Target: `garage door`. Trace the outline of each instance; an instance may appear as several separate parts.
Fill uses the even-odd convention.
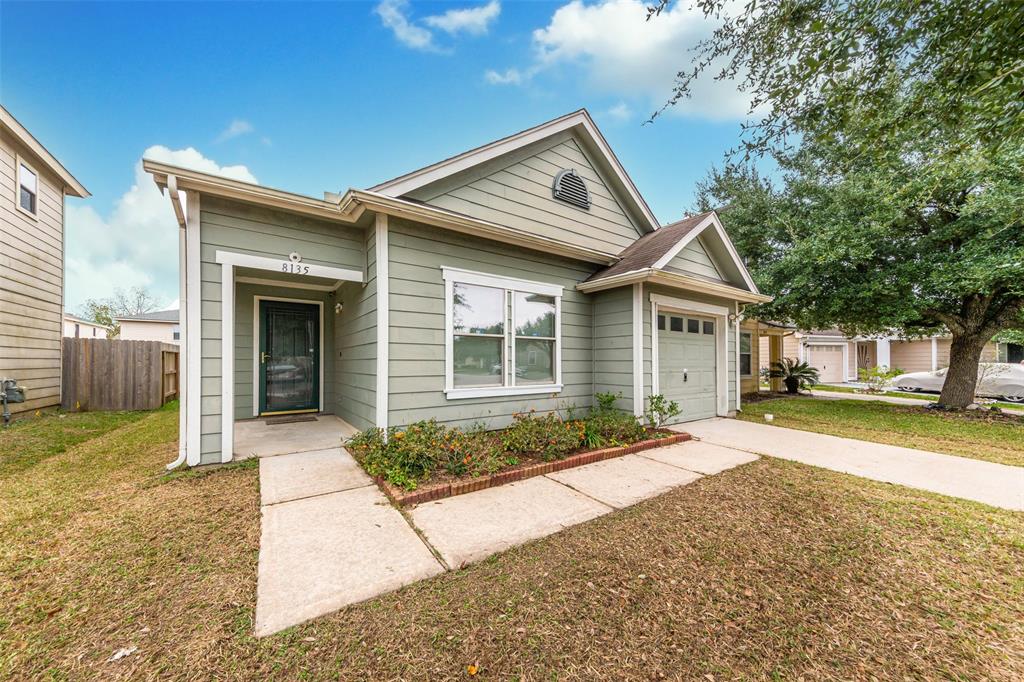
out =
[[[843,361],[843,345],[812,345],[807,347],[809,352],[809,364],[818,369],[820,376],[820,381],[826,383],[844,382]]]
[[[676,421],[686,421],[716,416],[717,412],[716,354],[715,349],[715,321],[711,319],[663,313],[658,315],[658,340],[659,392],[669,400],[675,400],[682,410]]]

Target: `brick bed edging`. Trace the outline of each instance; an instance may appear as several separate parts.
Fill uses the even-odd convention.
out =
[[[665,437],[645,440],[626,446],[608,448],[575,454],[560,460],[537,463],[494,474],[440,484],[409,491],[404,490],[391,484],[381,477],[374,477],[375,481],[388,498],[398,507],[406,507],[485,489],[550,473],[610,459],[642,451],[692,440],[692,436],[687,433],[678,433]]]

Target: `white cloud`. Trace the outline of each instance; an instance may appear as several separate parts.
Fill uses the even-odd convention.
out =
[[[501,7],[499,0],[492,0],[485,5],[470,8],[458,9],[452,9],[440,15],[430,16],[424,19],[424,23],[453,35],[463,32],[477,36],[484,35],[488,32],[490,25],[500,15]]]
[[[408,5],[407,0],[382,0],[375,9],[383,24],[392,31],[398,41],[410,48],[431,51],[437,51],[438,47],[434,44],[432,31],[411,22],[405,13]]]
[[[495,84],[519,84],[527,81],[534,75],[561,67],[581,69],[588,85],[593,91],[642,100],[645,106],[658,107],[671,96],[677,73],[688,68],[697,42],[710,36],[716,25],[688,3],[674,2],[657,17],[647,21],[646,3],[642,0],[606,0],[593,4],[573,0],[555,11],[547,25],[533,32],[534,61],[530,69],[519,71],[524,76],[518,80],[487,80]],[[721,69],[713,67],[694,85],[692,98],[680,101],[671,111],[716,120],[743,118],[747,112],[750,97],[737,90],[735,83],[716,81],[712,77]]]
[[[219,135],[215,141],[222,142],[233,138],[252,133],[255,131],[254,126],[248,121],[241,119],[233,119],[230,123]]]
[[[168,198],[162,194],[138,161],[134,169],[134,183],[121,197],[107,216],[101,216],[93,207],[69,202],[67,209],[66,290],[66,308],[74,313],[87,298],[108,298],[117,288],[146,287],[162,303],[171,301],[178,296],[178,226]],[[245,165],[221,166],[193,148],[173,150],[163,146],[152,146],[144,151],[144,157],[248,182],[257,181]]]
[[[629,120],[633,115],[633,110],[626,102],[620,102],[608,109],[605,113],[606,116],[617,121],[622,122]]]
[[[499,72],[494,70],[487,70],[484,75],[486,81],[491,84],[500,85],[520,85],[527,77],[516,68],[509,68],[503,72]]]

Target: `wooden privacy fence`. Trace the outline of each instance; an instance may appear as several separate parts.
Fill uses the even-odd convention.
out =
[[[149,410],[157,408],[178,396],[179,346],[158,341],[151,341],[84,338],[63,338],[62,389],[62,408],[66,410]]]

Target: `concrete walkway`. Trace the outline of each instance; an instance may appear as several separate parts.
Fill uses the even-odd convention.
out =
[[[929,491],[976,501],[1002,508],[1019,511],[1024,510],[1024,467],[1016,467],[932,452],[839,437],[732,419],[716,418],[684,424],[680,428],[707,443],[752,453],[786,459],[884,482],[894,483]]]
[[[262,525],[257,585],[256,636],[263,636],[436,574],[480,560],[505,549],[552,533],[758,458],[754,455],[705,443],[682,443],[421,505],[404,514],[395,509],[345,450],[337,447],[260,458]],[[269,452],[280,448],[264,442],[260,447]]]

